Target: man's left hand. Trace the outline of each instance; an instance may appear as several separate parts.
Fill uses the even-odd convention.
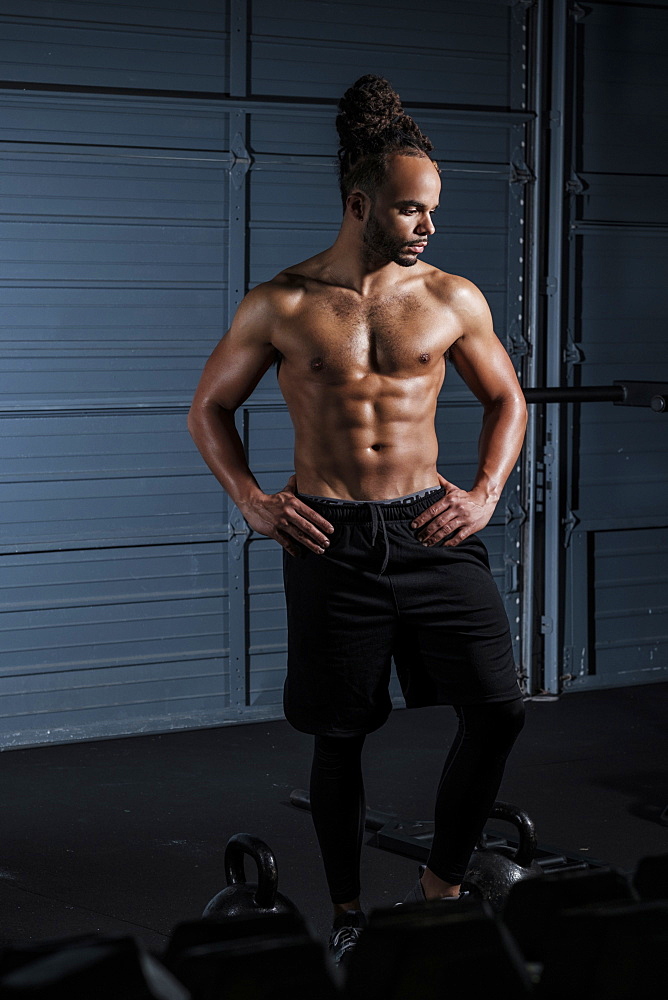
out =
[[[474,490],[468,492],[447,481],[444,477],[438,474],[439,483],[446,488],[446,495],[424,511],[411,523],[411,527],[417,530],[417,539],[428,547],[442,542],[444,547],[453,547],[487,525],[493,514],[498,501],[486,498],[483,492]],[[446,541],[442,540],[451,534],[453,536]]]

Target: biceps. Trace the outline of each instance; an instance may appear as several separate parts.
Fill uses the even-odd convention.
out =
[[[276,352],[271,344],[238,344],[227,334],[218,345],[206,363],[193,400],[193,406],[204,406],[215,404],[229,410],[234,410],[247,399],[275,359]]]
[[[512,362],[498,338],[493,333],[488,336],[474,338],[462,337],[451,349],[451,359],[461,377],[477,398],[486,406],[512,395],[522,394]]]

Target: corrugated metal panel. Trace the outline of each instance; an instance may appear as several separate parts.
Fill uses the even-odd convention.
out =
[[[168,414],[139,410],[122,415],[66,416],[47,412],[43,415],[0,417],[0,447],[2,451],[0,552],[17,552],[121,544],[155,543],[225,537],[223,498],[216,482],[201,484],[202,468],[185,428],[185,405]]]
[[[580,287],[581,319],[576,337],[584,358],[579,367],[584,384],[609,384],[616,378],[652,380],[660,376],[662,363],[668,376],[668,357],[661,317],[668,313],[668,291],[664,277],[668,270],[668,233],[642,236],[616,231],[583,234],[579,257],[581,265],[575,277]],[[629,517],[638,518],[667,515],[664,499],[668,485],[668,424],[651,411],[592,404],[582,407],[579,419],[579,473],[577,483],[577,505],[581,519],[597,523]]]
[[[0,624],[0,739],[5,746],[215,723],[230,714],[226,498],[197,455],[185,427],[186,411],[205,356],[222,333],[227,319],[226,270],[227,187],[231,157],[226,151],[228,114],[199,101],[5,93],[0,99],[8,126],[2,164],[3,212],[0,324],[3,347],[0,440],[2,444],[0,556],[3,584]]]
[[[668,268],[668,182],[665,165],[668,152],[668,78],[665,54],[668,43],[668,9],[600,3],[589,7],[578,28],[576,65],[579,69],[574,127],[571,262],[571,378],[581,384],[609,384],[615,379],[668,379],[668,350],[663,328],[668,302],[665,279]],[[575,407],[571,423],[573,436],[570,505],[577,519],[567,554],[567,599],[564,690],[614,686],[664,680],[668,674],[666,615],[668,597],[665,564],[668,475],[668,421],[649,410],[615,407],[603,403]]]
[[[252,7],[251,76],[252,93],[335,98],[361,73],[377,73],[390,79],[406,101],[505,107],[512,105],[509,87],[510,21],[514,14],[508,5],[493,1],[472,3],[453,0],[419,3],[408,8],[399,0],[377,0],[351,4],[348,0],[288,0],[279,6],[269,0],[254,0]]]
[[[20,0],[4,0],[0,14],[0,55],[4,80],[78,86],[212,92],[227,90],[228,35],[228,3],[223,0],[197,0],[195,7],[186,0],[160,0],[160,4],[116,2],[69,2],[63,0],[32,0],[28,7]]]
[[[227,650],[220,642],[221,630],[228,632],[225,617],[227,586],[223,544],[189,544],[161,547],[114,548],[112,558],[107,551],[82,550],[2,556],[3,582],[0,597],[4,611],[0,616],[0,633],[4,652],[0,672],[0,728],[3,746],[155,729],[160,717],[167,729],[170,717],[196,725],[216,721],[229,704]]]
[[[595,674],[599,683],[606,686],[642,683],[656,679],[665,680],[668,658],[668,527],[627,531],[597,532],[595,536],[595,636]]]

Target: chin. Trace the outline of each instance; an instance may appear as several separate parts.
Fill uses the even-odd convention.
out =
[[[418,260],[417,256],[412,257],[408,257],[398,256],[394,261],[397,265],[404,267],[411,267],[415,265]]]

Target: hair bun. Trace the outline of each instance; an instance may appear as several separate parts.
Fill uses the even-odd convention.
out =
[[[365,155],[377,153],[404,145],[417,147],[426,152],[433,149],[433,144],[422,133],[411,117],[404,112],[400,97],[385,78],[376,75],[368,74],[358,79],[345,93],[339,102],[336,126],[340,141],[339,159],[345,157],[351,162]]]
[[[389,129],[404,113],[399,96],[385,78],[372,75],[365,75],[356,81],[345,93],[338,104],[339,112],[336,119],[336,125],[342,147],[349,151],[361,154],[379,151],[382,146],[382,134]]]
[[[336,126],[340,140],[338,159],[339,186],[345,211],[346,199],[354,186],[359,185],[368,194],[375,192],[384,181],[389,156],[396,153],[409,156],[425,156],[434,148],[431,140],[423,134],[414,120],[405,113],[399,96],[386,79],[376,75],[368,74],[358,79],[344,94],[339,103]]]

